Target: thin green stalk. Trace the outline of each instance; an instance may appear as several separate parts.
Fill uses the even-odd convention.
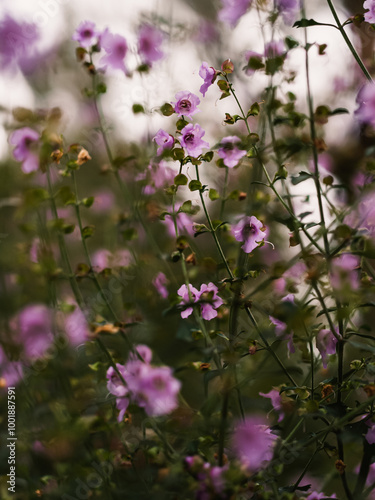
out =
[[[224,212],[226,201],[226,194],[228,182],[228,178],[229,168],[227,167],[225,167],[225,176],[223,189],[222,196],[222,200],[221,202],[219,219],[221,222],[223,219]]]

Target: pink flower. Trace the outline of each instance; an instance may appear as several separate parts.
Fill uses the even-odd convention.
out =
[[[375,85],[372,83],[366,83],[360,90],[357,97],[356,101],[359,107],[355,112],[356,117],[360,123],[371,125],[373,127],[375,127]]]
[[[288,347],[289,353],[295,353],[295,349],[293,341],[293,331],[290,331],[289,334],[285,335],[288,329],[288,327],[286,323],[272,316],[269,316],[270,321],[275,325],[275,333],[277,337],[283,337],[284,340],[288,340]],[[294,303],[294,294],[289,294],[283,298],[281,302],[289,302]]]
[[[23,372],[22,363],[18,361],[9,361],[2,347],[0,345],[0,380],[1,382],[0,387],[11,387],[16,385],[23,377]]]
[[[53,328],[52,318],[52,311],[44,305],[40,304],[36,304],[25,307],[18,315],[18,339],[22,345],[26,356],[31,359],[34,359],[42,357],[53,342],[54,337],[52,332]]]
[[[168,149],[172,149],[174,145],[174,138],[172,135],[161,129],[159,129],[159,130],[156,134],[153,139],[159,147],[158,147],[157,151],[157,155],[160,156],[164,151]]]
[[[246,216],[237,223],[232,229],[235,239],[240,242],[245,242],[241,247],[245,253],[250,253],[266,238],[265,229],[262,222],[258,220],[255,216]]]
[[[283,405],[282,395],[279,394],[279,390],[277,389],[273,389],[268,393],[260,393],[258,394],[262,396],[270,399],[274,410],[279,413],[278,422],[279,422],[283,419],[285,415],[283,411],[283,408],[282,403]]]
[[[295,20],[300,8],[299,0],[276,0],[275,5],[278,10],[283,18],[285,24],[292,25]]]
[[[327,497],[328,496],[324,493],[313,492],[305,499],[308,500],[312,500],[331,499],[337,499],[336,494],[331,495],[333,496]]]
[[[222,0],[222,7],[219,12],[218,15],[219,20],[224,23],[229,24],[232,28],[235,27],[240,18],[244,15],[250,6],[251,6],[252,0]]]
[[[194,232],[193,227],[193,221],[190,215],[183,212],[178,212],[180,206],[175,206],[175,216],[178,232],[180,234],[186,234],[193,235]],[[168,233],[172,238],[176,238],[175,224],[172,216],[166,214],[164,222],[162,221],[166,226]],[[172,207],[167,207],[167,209],[171,214],[173,210]]]
[[[365,21],[371,23],[371,24],[375,24],[375,0],[365,0],[363,6],[364,9],[368,9],[368,12],[365,13]]]
[[[247,65],[245,69],[245,71],[246,75],[250,76],[254,74],[256,70],[263,66],[263,55],[259,53],[250,50],[245,52],[245,57],[247,61]]]
[[[373,424],[366,433],[365,438],[369,444],[375,444],[375,424]]]
[[[213,318],[217,317],[217,313],[216,309],[220,307],[223,303],[222,298],[218,296],[218,288],[211,282],[208,284],[202,284],[200,288],[198,300],[201,302],[201,310],[202,318],[208,321],[212,320]]]
[[[273,58],[279,57],[285,54],[285,47],[283,39],[278,41],[274,40],[269,42],[265,44],[264,54],[266,58],[271,59],[275,59]]]
[[[189,285],[189,290],[185,284],[178,289],[177,293],[182,299],[180,305],[184,307],[183,311],[181,313],[181,317],[184,319],[188,317],[192,314],[193,310],[192,303],[196,303],[200,295],[197,289],[190,284]]]
[[[139,28],[138,39],[138,51],[142,59],[142,62],[152,67],[152,63],[157,61],[163,58],[164,54],[161,48],[164,38],[164,34],[160,30],[153,26],[149,24],[144,24]]]
[[[101,58],[100,62],[100,66],[105,69],[106,69],[108,65],[111,69],[118,69],[122,70],[126,74],[128,74],[128,71],[124,63],[124,60],[128,50],[127,42],[126,42],[125,38],[120,35],[110,33],[108,29],[106,29],[101,36],[101,47],[105,50],[106,54]]]
[[[110,393],[118,397],[122,397],[126,395],[128,391],[116,370],[111,366],[107,370],[106,378],[107,376],[107,388]],[[116,365],[117,369],[122,376],[125,381],[126,371],[124,366],[118,363]]]
[[[197,157],[202,154],[204,148],[209,148],[209,143],[201,139],[205,135],[205,131],[197,124],[188,124],[182,129],[181,133],[182,135],[179,140],[182,147],[184,147],[189,155],[193,157]]]
[[[324,368],[327,368],[327,361],[328,355],[335,354],[336,350],[337,339],[329,329],[321,329],[317,335],[316,340],[316,345],[321,355]]]
[[[36,62],[37,58],[35,51],[35,47],[40,37],[37,25],[33,23],[19,23],[7,14],[0,22],[0,59],[2,68],[11,68],[15,65],[19,66],[22,71],[28,68],[30,61]]]
[[[359,279],[357,270],[360,264],[360,260],[359,257],[351,254],[343,254],[333,260],[332,264],[330,277],[332,286],[337,290],[341,289],[345,286],[353,290],[358,289],[359,285]]]
[[[126,267],[130,265],[132,261],[132,257],[129,251],[125,249],[123,250],[118,250],[112,253],[108,250],[104,249],[100,249],[95,252],[92,256],[91,260],[96,272],[100,272],[107,268],[115,268]]]
[[[154,278],[152,281],[153,286],[154,286],[161,297],[165,299],[168,297],[168,291],[165,285],[169,282],[164,273],[160,272],[159,272]]]
[[[29,173],[38,170],[39,164],[39,157],[37,153],[37,147],[39,139],[39,134],[34,130],[28,127],[24,127],[13,132],[10,136],[9,141],[11,144],[16,146],[13,151],[13,155],[16,160],[22,162],[22,171],[25,173]]]
[[[204,81],[200,88],[200,91],[204,98],[208,89],[213,83],[215,81],[216,75],[216,71],[213,67],[209,67],[207,62],[203,62],[199,70],[199,75]]]
[[[95,23],[90,21],[82,21],[78,27],[72,37],[72,39],[78,42],[80,46],[87,49],[97,44],[100,33],[96,28]]]
[[[246,151],[237,147],[236,144],[241,142],[240,138],[236,136],[226,136],[221,141],[221,146],[218,150],[219,156],[223,159],[224,165],[230,168],[234,167],[239,163],[240,159],[246,155]]]
[[[179,91],[175,96],[176,102],[172,102],[175,111],[179,116],[183,116],[192,119],[193,115],[200,111],[197,107],[200,103],[199,97],[192,93],[188,91]]]
[[[234,452],[243,465],[252,473],[256,472],[263,466],[265,462],[271,460],[273,454],[273,450],[277,437],[271,431],[266,422],[263,418],[255,416],[246,417],[245,421],[239,423],[233,432],[232,443]]]
[[[73,347],[79,346],[88,340],[89,336],[89,330],[87,322],[85,316],[79,307],[76,303],[74,311],[69,314],[65,316],[65,330],[70,342]]]

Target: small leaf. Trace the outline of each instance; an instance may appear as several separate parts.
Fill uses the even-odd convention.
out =
[[[181,119],[177,120],[176,125],[177,130],[179,130],[179,131],[183,129],[188,123],[184,118],[179,118]]]
[[[207,162],[211,162],[213,158],[214,154],[213,151],[209,151],[206,153],[202,156],[201,155],[201,160]]]
[[[136,114],[141,113],[145,113],[145,111],[143,105],[134,103],[136,104],[133,104],[132,109],[133,113]]]
[[[221,198],[220,197],[220,196],[216,189],[211,188],[209,191],[209,197],[211,201],[213,201]]]
[[[191,215],[195,215],[200,209],[200,207],[198,206],[193,206],[191,200],[187,200],[182,204],[177,213],[181,213],[179,212],[185,213]]]
[[[164,103],[166,104],[162,105],[160,109],[163,115],[166,116],[170,116],[175,112],[173,106],[169,103]]]
[[[89,198],[85,198],[82,200],[82,204],[86,207],[88,208],[92,206],[95,200],[95,198],[93,197],[87,197]]]
[[[179,161],[180,161],[184,158],[185,154],[183,149],[181,148],[176,148],[172,150],[172,155],[174,160]]]
[[[259,115],[260,111],[260,106],[258,102],[254,102],[256,103],[253,103],[249,110],[247,114],[247,117],[251,116],[255,116]]]
[[[175,186],[176,185],[178,186],[183,185],[187,185],[188,181],[188,178],[183,174],[178,174],[174,179]]]
[[[292,180],[291,181],[293,185],[298,185],[298,184],[307,180],[313,177],[312,174],[311,174],[307,172],[301,171],[298,176],[292,176]]]
[[[192,180],[191,182],[190,180],[189,187],[190,191],[197,191],[202,189],[202,185],[200,181],[196,180]]]
[[[103,82],[102,82],[97,85],[96,90],[97,94],[105,94],[107,90],[107,87],[105,83]]]
[[[94,225],[87,225],[89,226],[85,226],[82,230],[82,236],[85,240],[86,239],[90,237],[94,234],[95,230],[96,229]]]
[[[229,83],[225,80],[219,79],[217,82],[218,87],[219,87],[222,92],[228,92],[230,88]]]
[[[299,42],[294,38],[292,36],[288,36],[285,38],[285,42],[287,46],[289,49],[293,49],[299,46]]]
[[[303,18],[300,20],[295,22],[293,26],[293,27],[298,28],[302,28],[306,27],[322,25],[322,23],[320,23],[314,20],[315,19],[309,19]]]

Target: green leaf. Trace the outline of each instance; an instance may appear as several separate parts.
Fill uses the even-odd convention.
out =
[[[95,230],[96,229],[94,225],[87,225],[89,226],[85,226],[82,230],[82,236],[85,240],[86,239],[90,237],[94,234]]]
[[[201,160],[207,162],[211,162],[213,158],[214,154],[214,152],[212,151],[208,151],[208,152],[201,156]]]
[[[82,204],[86,207],[88,208],[92,206],[95,200],[95,198],[91,196],[92,197],[85,198],[82,200]]]
[[[182,204],[177,213],[181,213],[180,212],[189,214],[190,215],[195,215],[200,209],[200,207],[198,206],[193,206],[191,200],[187,200]]]
[[[285,38],[285,42],[287,46],[289,49],[293,49],[299,46],[299,42],[294,38],[292,36],[288,36]]]
[[[75,229],[75,225],[73,224],[64,224],[63,223],[62,230],[64,233],[65,234],[69,234],[73,233],[74,229]]]
[[[211,201],[213,201],[221,198],[220,197],[220,196],[216,189],[211,188],[209,191],[209,197]]]
[[[307,172],[301,171],[298,176],[292,176],[292,177],[291,181],[293,185],[298,185],[298,184],[307,180],[313,177],[312,174],[311,174]]]
[[[178,186],[183,185],[187,185],[188,181],[188,178],[183,174],[178,174],[174,179],[175,186],[176,185]]]
[[[325,25],[314,20],[315,19],[309,19],[303,18],[300,20],[295,22],[293,26],[293,27],[298,28],[303,28],[312,26]]]
[[[103,82],[102,82],[97,85],[96,90],[97,94],[105,94],[107,90],[107,87],[105,83]]]
[[[103,365],[102,362],[98,361],[93,364],[88,364],[88,366],[91,370],[96,371],[98,371],[101,367]]]
[[[329,115],[332,116],[340,114],[349,114],[349,113],[348,109],[344,108],[337,108],[332,111],[330,111]]]
[[[136,114],[141,113],[145,113],[145,111],[143,105],[134,103],[136,104],[133,104],[132,109],[133,113]]]
[[[138,236],[137,230],[134,228],[129,228],[121,232],[122,236],[126,241],[131,241],[137,238]]]
[[[258,102],[254,102],[256,103],[253,103],[249,110],[247,114],[247,117],[251,116],[255,116],[259,115],[260,111],[260,106]]]
[[[217,82],[218,87],[219,87],[222,92],[228,92],[230,88],[229,83],[225,80],[219,79]]]
[[[177,120],[176,125],[177,130],[181,130],[189,123],[185,119],[181,117],[181,118]]]
[[[160,109],[163,115],[166,116],[170,116],[175,112],[173,106],[169,103],[164,103],[166,104],[162,105]]]
[[[179,161],[181,161],[185,156],[184,150],[181,148],[176,148],[172,150],[172,155],[174,160]]]
[[[190,191],[197,191],[202,189],[202,185],[200,181],[196,180],[192,180],[191,182],[190,180],[189,187]]]

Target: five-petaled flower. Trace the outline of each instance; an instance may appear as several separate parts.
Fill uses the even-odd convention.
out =
[[[39,166],[39,157],[36,151],[39,138],[39,134],[34,130],[28,127],[24,127],[13,132],[10,136],[9,141],[11,144],[16,146],[13,151],[13,155],[16,160],[22,162],[22,171],[25,173],[29,173],[37,170]]]
[[[218,154],[223,160],[224,165],[230,168],[234,167],[239,163],[240,159],[246,155],[246,150],[241,149],[236,145],[241,142],[240,138],[236,136],[226,136],[221,141],[221,146],[218,150]]]
[[[80,46],[87,49],[97,44],[100,36],[100,32],[96,28],[95,23],[90,21],[82,21],[78,27],[72,37],[72,39],[78,42]]]
[[[209,67],[207,62],[203,62],[199,70],[199,75],[204,81],[200,88],[200,91],[204,97],[209,87],[214,83],[216,76],[216,71],[213,67]]]
[[[204,148],[209,148],[209,143],[203,140],[202,138],[205,134],[205,131],[197,124],[188,124],[183,128],[181,132],[181,136],[179,140],[182,147],[184,147],[189,155],[193,157],[197,157],[202,154]]]
[[[254,216],[246,216],[240,220],[237,224],[233,226],[232,230],[236,240],[244,243],[241,247],[245,253],[250,253],[263,242],[266,236],[265,229],[263,223]]]
[[[197,107],[200,103],[199,97],[192,93],[188,91],[179,91],[175,96],[176,102],[172,102],[173,107],[174,105],[174,110],[179,116],[183,116],[191,119],[193,115],[200,111]]]

